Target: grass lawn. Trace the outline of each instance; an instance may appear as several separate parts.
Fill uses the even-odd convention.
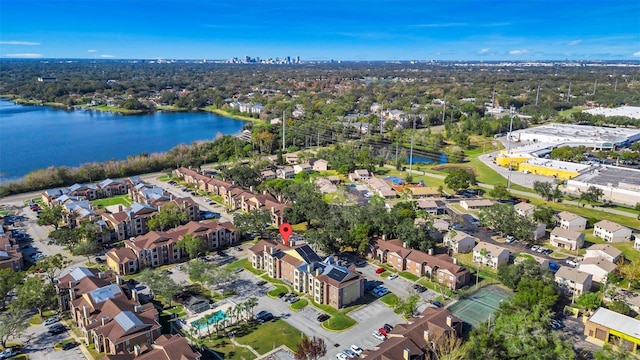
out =
[[[573,108],[561,111],[558,114],[561,116],[565,117],[573,113],[581,112],[584,109],[579,107],[575,107]]]
[[[232,269],[239,268],[243,268],[253,273],[254,274],[259,276],[263,274],[263,272],[252,267],[252,266],[247,258],[246,258],[239,260],[227,265],[228,268]]]
[[[276,298],[281,292],[287,293],[290,291],[289,290],[286,286],[278,284],[275,288],[271,290],[267,293],[269,297]]]
[[[379,275],[380,278],[385,279],[389,277],[392,273],[388,271],[386,271],[380,274]]]
[[[312,300],[310,301],[313,305],[328,314],[332,317],[330,319],[322,323],[322,325],[325,329],[333,331],[343,331],[348,329],[356,324],[355,320],[346,315],[347,312],[354,310],[358,306],[344,309],[338,310],[328,305],[319,304]]]
[[[298,344],[302,339],[305,336],[304,333],[282,320],[277,320],[275,321],[271,321],[258,326],[255,330],[241,337],[236,337],[236,341],[241,344],[248,345],[261,354],[264,354],[272,350],[276,347],[285,344],[289,349],[296,350]]]
[[[101,111],[108,112],[118,113],[127,115],[140,114],[147,112],[151,112],[149,111],[137,110],[132,110],[124,108],[112,106],[104,105],[97,105],[99,106],[94,106],[88,107],[88,109]]]
[[[550,207],[557,211],[566,211],[571,212],[586,218],[595,218],[598,220],[608,220],[629,227],[636,228],[640,226],[640,222],[635,218],[622,215],[614,214],[610,212],[593,209],[589,206],[581,207],[564,203],[549,202],[538,198],[529,198],[531,204],[538,206],[545,205]]]
[[[69,338],[54,344],[54,349],[57,350],[61,350],[61,349],[64,344],[76,342],[75,341],[73,338]]]
[[[388,293],[380,298],[381,302],[388,306],[393,307],[399,300],[398,296],[392,293]]]
[[[99,207],[103,207],[115,205],[119,205],[130,206],[132,203],[131,198],[127,195],[118,195],[120,196],[116,196],[100,199],[99,199],[92,201],[92,204]]]
[[[41,324],[44,320],[55,315],[57,313],[53,310],[45,310],[47,311],[43,311],[42,317],[37,313],[30,319],[29,324],[32,325],[37,325]]]
[[[409,272],[403,271],[404,272],[400,272],[399,275],[400,276],[413,282],[419,279],[419,277]]]
[[[301,299],[290,305],[290,308],[295,311],[299,311],[300,310],[308,305],[308,301],[305,299]]]
[[[230,343],[228,339],[224,338],[222,339],[212,340],[208,340],[204,343],[208,348],[217,353],[221,358],[225,359],[238,360],[242,360],[255,359],[255,355],[249,350],[241,347],[237,347],[231,343]]]

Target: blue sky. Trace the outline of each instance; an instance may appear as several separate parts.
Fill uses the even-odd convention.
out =
[[[613,59],[640,60],[640,0],[587,1],[561,0],[458,1],[454,0],[381,1],[377,0],[231,0],[227,1],[207,0],[55,0],[43,1],[21,0],[1,0],[0,5],[0,58],[25,58],[214,59],[249,56],[267,58],[300,56],[302,60],[477,60]]]

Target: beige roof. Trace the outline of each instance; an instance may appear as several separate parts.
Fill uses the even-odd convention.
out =
[[[571,221],[575,219],[581,218],[584,219],[584,218],[571,212],[563,211],[557,215],[559,219],[567,221]]]
[[[594,224],[594,228],[599,227],[607,231],[611,232],[615,232],[622,229],[625,229],[625,227],[617,223],[612,222],[607,220],[602,220]]]
[[[489,206],[494,205],[492,201],[488,199],[468,199],[466,200],[461,200],[460,203],[464,202],[469,206]]]
[[[579,283],[584,284],[592,275],[588,273],[584,272],[572,267],[561,266],[559,270],[556,272],[555,277],[557,278],[570,280]]]
[[[479,242],[474,248],[473,250],[478,252],[482,250],[483,248],[487,250],[488,254],[491,254],[492,256],[499,257],[505,250],[508,254],[509,253],[511,252],[507,249],[490,243],[484,242]]]
[[[535,206],[529,203],[525,202],[521,202],[515,205],[514,206],[515,209],[520,210],[524,212],[527,212],[531,210],[535,209]]]
[[[621,255],[622,253],[620,250],[611,245],[607,244],[595,244],[586,249],[589,251],[601,251],[614,258],[615,258]]]
[[[601,258],[584,258],[580,265],[580,269],[584,265],[595,265],[609,273],[612,272],[616,269],[616,265],[613,263],[605,259]]]
[[[582,234],[582,233],[575,231],[558,227],[556,227],[552,230],[551,234],[552,236],[556,236],[570,240],[576,241]]]

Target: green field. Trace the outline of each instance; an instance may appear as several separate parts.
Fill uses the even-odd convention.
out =
[[[131,198],[127,195],[118,195],[120,196],[116,196],[107,198],[99,199],[92,201],[92,204],[99,207],[105,207],[115,205],[122,205],[127,207],[131,205],[132,203]]]
[[[282,320],[278,320],[274,321],[270,321],[256,327],[258,328],[244,336],[236,337],[238,343],[251,346],[256,351],[261,354],[264,354],[270,351],[275,347],[282,345],[284,345],[293,350],[297,349],[297,345],[305,335],[299,330]]]

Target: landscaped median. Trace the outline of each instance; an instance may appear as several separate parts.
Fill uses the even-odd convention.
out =
[[[290,305],[290,308],[295,311],[300,311],[300,310],[308,305],[308,301],[305,299],[300,299],[294,303]]]
[[[323,305],[319,304],[312,300],[310,300],[313,305],[314,306],[319,309],[331,316],[331,318],[322,323],[322,327],[327,330],[335,332],[339,332],[344,331],[354,326],[357,322],[353,319],[346,315],[345,311],[354,309],[353,307],[341,310],[338,310],[328,305]]]
[[[410,281],[414,282],[418,280],[420,278],[417,276],[409,272],[403,271],[404,272],[400,272],[398,275]]]
[[[390,307],[392,307],[396,305],[399,300],[398,296],[392,293],[388,293],[380,298],[380,301],[384,303],[386,305]]]
[[[251,264],[247,258],[243,258],[245,259],[238,260],[232,263],[227,265],[227,268],[231,269],[242,268],[246,269],[246,270],[251,272],[256,275],[260,276],[264,273],[263,272],[254,268],[253,268]]]
[[[287,293],[289,292],[288,288],[283,285],[277,284],[274,289],[270,290],[267,294],[269,297],[274,298],[279,297],[277,296],[281,293]]]

